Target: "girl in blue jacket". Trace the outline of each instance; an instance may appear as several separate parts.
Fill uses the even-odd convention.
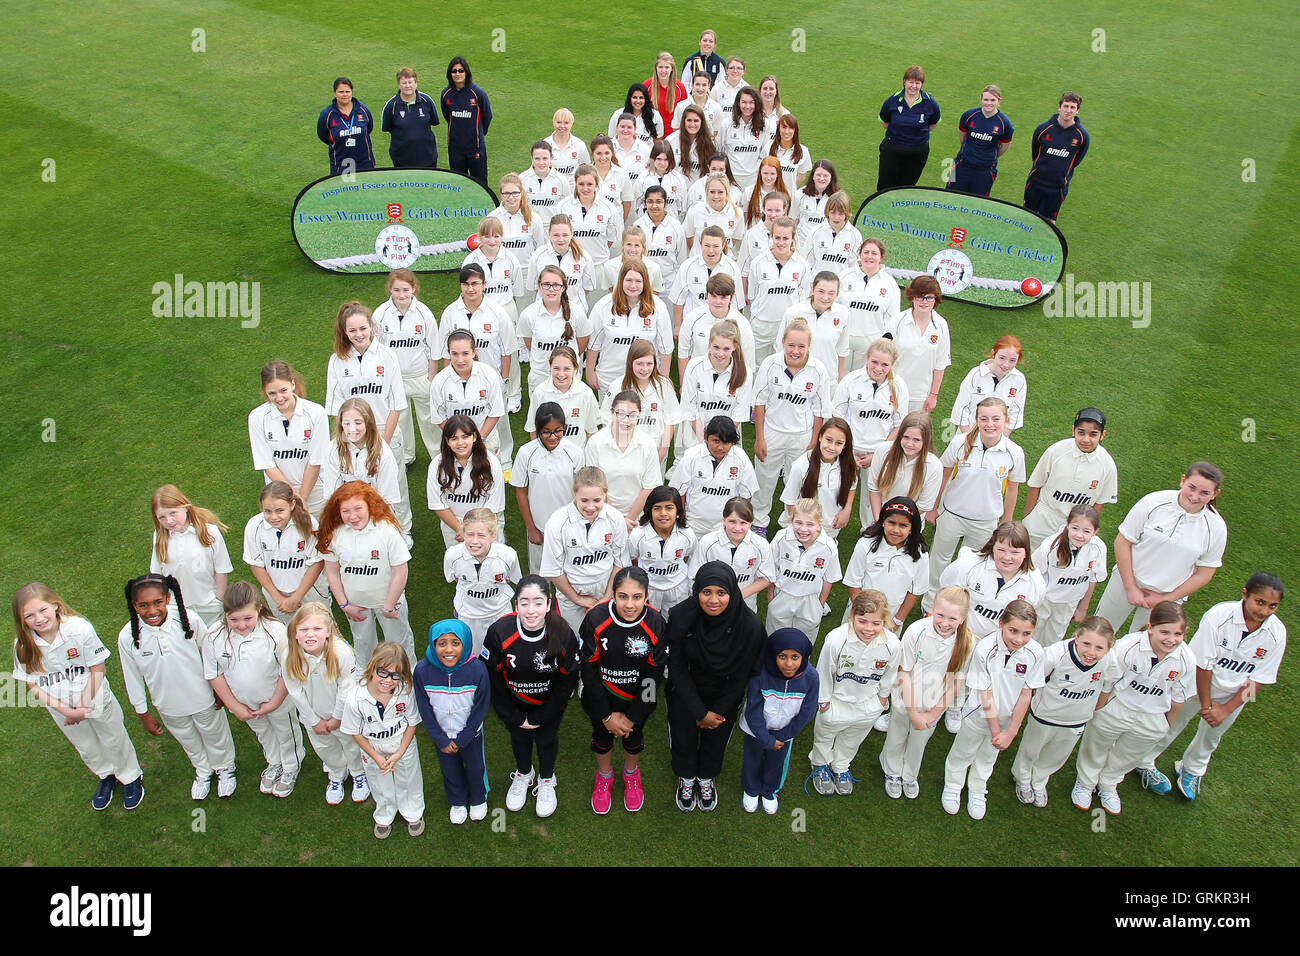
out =
[[[818,673],[809,663],[812,646],[807,636],[796,628],[781,628],[769,635],[763,670],[749,682],[747,702],[739,724],[745,735],[742,762],[743,807],[746,812],[756,812],[761,798],[764,813],[775,814],[779,808],[777,796],[786,779],[792,747],[790,743],[815,716],[818,702]]]
[[[487,667],[473,652],[473,641],[469,627],[460,620],[444,619],[430,626],[425,658],[414,669],[415,696],[424,726],[436,746],[446,794],[451,805],[450,816],[452,824],[461,825],[468,819],[479,821],[486,817],[488,784],[485,763],[483,724],[491,701]]]

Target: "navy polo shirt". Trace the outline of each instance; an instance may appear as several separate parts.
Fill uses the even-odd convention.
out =
[[[394,166],[403,168],[422,167],[435,167],[437,162],[437,146],[431,127],[440,123],[436,104],[428,94],[417,90],[415,102],[408,104],[402,100],[399,93],[387,102],[382,113],[381,130],[391,134],[389,153]]]
[[[902,90],[885,100],[880,111],[880,120],[888,125],[885,135],[885,142],[902,149],[921,150],[929,147],[929,127],[940,122],[940,109],[934,98],[922,90],[916,104],[908,107]]]
[[[1077,120],[1070,128],[1058,125],[1058,114],[1036,128],[1031,145],[1032,163],[1028,181],[1042,188],[1066,188],[1074,170],[1084,158],[1090,145],[1090,136]]]
[[[975,108],[964,112],[958,127],[967,134],[957,158],[958,162],[971,169],[996,169],[998,144],[1011,142],[1014,127],[1002,111],[996,112],[993,117],[985,117],[981,108]]]

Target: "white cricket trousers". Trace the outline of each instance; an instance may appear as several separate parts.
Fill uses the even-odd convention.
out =
[[[779,589],[768,603],[767,608],[766,628],[769,634],[779,628],[792,627],[802,631],[814,645],[817,643],[822,617],[822,604],[819,594],[795,596]]]
[[[1076,762],[1078,784],[1090,790],[1095,787],[1103,791],[1115,791],[1125,775],[1140,764],[1152,747],[1164,737],[1170,726],[1165,715],[1140,712],[1129,707],[1119,700],[1112,699],[1105,707],[1098,711],[1087,725]]]
[[[337,730],[327,734],[318,734],[304,721],[303,725],[312,748],[320,760],[330,780],[341,783],[350,773],[354,777],[364,772],[362,762],[362,752],[352,736]]]
[[[1038,621],[1033,638],[1045,648],[1061,641],[1069,629],[1077,603],[1058,603],[1045,601],[1037,607]]]
[[[394,433],[390,448],[399,466],[397,470],[399,491],[398,501],[391,507],[409,548],[411,541],[411,532],[413,524],[413,517],[410,502],[409,486],[404,462],[408,447],[414,455],[413,445],[405,444],[400,426]]]
[[[300,771],[302,758],[304,754],[301,738],[297,729],[297,712],[291,701],[286,698],[280,707],[267,716],[254,718],[247,721],[248,727],[253,731],[261,746],[268,766],[281,766],[285,774],[296,774]]]
[[[1063,727],[1041,723],[1031,715],[1026,718],[1025,727],[1016,757],[1012,765],[1012,774],[1019,786],[1035,789],[1046,789],[1050,777],[1062,767],[1083,735],[1084,727]]]
[[[1210,759],[1225,734],[1245,708],[1245,704],[1230,713],[1217,727],[1212,727],[1202,719],[1193,738],[1184,752],[1182,762],[1184,771],[1202,777],[1207,771]],[[1148,752],[1145,758],[1138,766],[1154,768],[1156,759],[1170,746],[1195,717],[1200,716],[1200,707],[1198,698],[1192,698],[1185,702],[1168,731]],[[1224,704],[1236,691],[1222,699],[1212,698],[1215,704]]]
[[[1108,577],[1107,584],[1094,612],[1108,620],[1112,625],[1117,636],[1137,631],[1147,624],[1150,614],[1149,609],[1136,607],[1129,603],[1122,578],[1116,565]],[[1134,614],[1131,628],[1127,631],[1121,630],[1130,613]]]
[[[945,789],[958,792],[968,785],[970,796],[984,796],[987,792],[987,782],[993,770],[1000,752],[993,744],[987,721],[982,712],[978,711],[973,715],[965,719],[955,737],[945,762]]]
[[[776,336],[780,325],[780,320],[770,321],[753,315],[752,310],[749,317],[754,339],[755,357],[755,371],[767,357],[775,353],[778,347]]]
[[[952,563],[959,544],[978,549],[984,545],[998,524],[998,518],[979,519],[965,518],[942,509],[938,516],[929,555],[930,587],[922,602],[924,612],[929,613],[939,588],[939,581],[944,570]]]
[[[478,656],[482,649],[486,634],[491,625],[498,619],[497,617],[477,618],[458,615],[458,619],[468,626],[471,633],[473,648],[471,659]]]
[[[376,805],[372,816],[376,824],[387,826],[391,825],[399,812],[409,824],[422,820],[425,808],[422,773],[417,746],[417,740],[413,738],[402,757],[390,772],[383,774],[370,758],[362,753],[363,768]]]
[[[880,756],[880,763],[886,776],[900,777],[905,781],[914,781],[918,779],[920,765],[927,743],[942,719],[937,720],[928,729],[920,730],[913,728],[905,707],[899,702],[895,707],[896,712],[892,718]]]
[[[332,596],[329,591],[326,577],[323,571],[315,584],[305,593],[300,603],[300,607],[312,602],[321,602],[328,607],[332,606]],[[287,626],[296,612],[286,614],[278,609],[278,605],[266,588],[260,588],[268,609],[279,621]]]
[[[412,668],[418,661],[415,655],[414,635],[409,622],[409,608],[404,591],[398,599],[398,618],[385,617],[378,608],[365,609],[366,617],[361,621],[348,620],[353,640],[353,646],[357,663],[363,670],[377,649],[376,621],[382,630],[385,641],[398,643],[406,652]]]
[[[398,431],[402,437],[405,463],[409,465],[415,458],[415,431],[417,426],[422,440],[432,462],[437,461],[440,454],[440,432],[434,425],[431,417],[430,380],[426,372],[414,376],[403,378],[409,408],[401,414]]]
[[[99,713],[95,713],[75,725],[67,725],[65,716],[47,707],[55,724],[72,744],[89,770],[98,778],[113,776],[121,783],[128,784],[140,778],[142,773],[134,747],[126,731],[122,708],[109,687],[105,685],[100,692],[103,702]]]
[[[233,770],[235,766],[235,748],[225,709],[207,708],[195,714],[186,716],[173,716],[159,712],[160,720],[181,746],[195,769],[197,775],[210,776],[215,770]]]
[[[776,487],[782,471],[788,475],[793,464],[808,448],[810,432],[786,432],[766,427],[764,431],[767,447],[767,455],[765,460],[754,459],[753,463],[756,475],[758,488],[751,500],[755,511],[754,528],[768,527]],[[779,508],[785,507],[777,502]]]
[[[659,611],[666,621],[672,608],[690,597],[692,588],[691,581],[687,580],[677,587],[672,589],[660,589],[652,586],[649,588],[648,603]]]
[[[855,704],[832,698],[828,710],[817,713],[814,724],[813,747],[808,755],[813,767],[826,765],[836,774],[847,772],[853,759],[871,730],[881,711],[878,698],[872,697],[865,701]]]
[[[575,604],[566,595],[557,589],[556,593],[559,608],[562,618],[569,624],[576,635],[588,610]],[[581,586],[574,585],[570,582],[571,586],[575,592],[581,595],[598,597],[604,594],[604,583]]]

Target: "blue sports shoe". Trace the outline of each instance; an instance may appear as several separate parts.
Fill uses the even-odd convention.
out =
[[[111,803],[114,790],[117,781],[115,777],[111,775],[100,780],[92,799],[92,806],[94,810],[101,811],[107,808]]]
[[[1193,774],[1183,769],[1182,762],[1178,760],[1175,764],[1179,791],[1188,801],[1195,800],[1199,792],[1202,776]]]
[[[130,783],[123,785],[123,806],[127,811],[132,810],[139,806],[145,794],[142,777]]]
[[[1142,787],[1160,795],[1164,795],[1170,793],[1172,786],[1168,778],[1156,768],[1138,767],[1138,771]]]

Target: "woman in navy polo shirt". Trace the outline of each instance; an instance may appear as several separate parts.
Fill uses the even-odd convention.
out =
[[[374,125],[372,113],[360,101],[353,98],[352,81],[346,77],[338,77],[333,84],[335,99],[320,112],[318,120],[318,138],[329,147],[331,175],[375,169],[375,162],[370,137]]]
[[[940,121],[940,109],[933,97],[922,91],[925,73],[919,65],[911,65],[904,71],[904,89],[885,100],[880,111],[880,117],[885,129],[885,136],[880,145],[880,156],[877,191],[899,186],[915,186],[928,159],[930,130]]]
[[[447,147],[449,168],[454,172],[461,172],[486,185],[487,175],[486,137],[492,118],[492,112],[486,92],[472,82],[472,74],[465,59],[455,55],[448,64],[447,75],[448,84],[440,95],[441,109],[447,124]]]

